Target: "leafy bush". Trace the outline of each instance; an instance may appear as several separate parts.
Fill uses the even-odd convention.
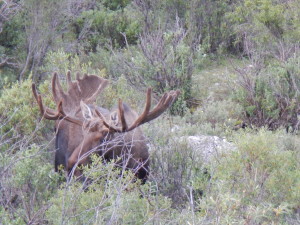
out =
[[[233,40],[235,39],[235,36],[231,29],[232,25],[231,21],[227,17],[227,13],[231,11],[235,1],[210,0],[206,1],[204,5],[202,0],[194,0],[189,2],[189,7],[187,7],[186,18],[186,22],[190,29],[191,30],[189,34],[190,38],[194,43],[198,41],[202,46],[205,53],[219,55],[223,54],[232,53],[238,54],[240,50],[238,46],[234,46]]]
[[[239,149],[221,160],[220,165],[212,176],[212,180],[211,189],[208,190],[207,197],[203,199],[199,199],[199,207],[205,212],[208,217],[225,222],[233,223],[237,221],[242,221],[252,223],[269,223],[274,222],[281,223],[285,221],[296,221],[296,216],[292,211],[298,209],[300,200],[299,183],[300,174],[299,171],[299,148],[292,150],[281,145],[282,139],[286,135],[279,132],[275,134],[269,131],[261,130],[257,133],[253,132],[244,132],[237,134],[235,140]]]
[[[298,27],[300,23],[299,18],[295,16],[295,11],[299,10],[300,5],[292,1],[286,2],[268,0],[256,1],[250,1],[246,0],[235,5],[233,13],[227,13],[235,24],[234,26],[236,33],[244,48],[244,55],[248,57],[249,61],[247,66],[237,69],[239,78],[237,83],[241,86],[241,90],[238,94],[240,103],[244,105],[244,109],[247,115],[248,122],[258,126],[266,126],[271,129],[275,129],[281,126],[293,126],[293,129],[298,129],[296,126],[298,120],[297,116],[299,107],[297,103],[299,96],[298,92],[299,86],[298,70],[299,66],[299,45],[297,41],[299,34]]]
[[[41,134],[43,134],[50,129],[42,123],[37,122],[40,117],[40,112],[34,98],[32,94],[31,84],[32,84],[31,77],[21,83],[15,83],[10,87],[6,87],[2,90],[1,94],[0,103],[0,116],[1,123],[0,132],[2,144],[1,143],[0,148],[4,148],[8,147],[19,140],[26,136],[31,143],[35,141],[40,141],[44,139]],[[50,92],[46,87],[50,84],[46,82],[40,86],[40,90],[44,93]],[[44,100],[45,104],[50,103],[49,93]],[[32,134],[39,134],[35,135]]]
[[[107,8],[111,10],[116,10],[124,8],[132,1],[130,0],[112,0],[114,1],[108,0],[103,0],[103,5]]]
[[[257,71],[257,68],[250,68],[240,71],[240,77],[239,81],[240,87],[237,91],[236,94],[237,99],[243,107],[247,117],[245,119],[251,124],[258,126],[265,126],[271,129],[276,129],[282,126],[287,127],[291,126],[293,131],[298,130],[298,116],[297,118],[299,107],[299,93],[300,81],[298,76],[299,70],[299,56],[295,55],[295,57],[290,58],[285,62],[275,62],[271,63],[264,68]]]
[[[190,197],[191,191],[196,193],[198,195],[203,191],[208,182],[203,160],[202,155],[200,151],[189,146],[183,137],[190,135],[195,135],[199,130],[197,126],[185,125],[182,119],[178,118],[171,120],[167,116],[160,118],[148,125],[144,125],[145,132],[150,142],[151,170],[150,182],[156,184],[159,192],[171,198],[174,208],[180,209],[184,208],[189,201],[193,201]]]
[[[44,213],[48,206],[45,201],[56,189],[58,179],[58,175],[53,172],[53,167],[49,162],[50,154],[46,150],[49,146],[48,139],[53,138],[46,135],[49,133],[49,126],[38,120],[42,117],[32,94],[31,88],[32,80],[29,78],[21,83],[15,83],[10,87],[6,87],[1,91],[0,106],[0,167],[1,172],[0,185],[1,189],[0,204],[0,224],[16,224],[43,223],[44,219]],[[46,82],[39,86],[42,93],[49,93],[47,88],[50,83]],[[46,97],[44,99],[45,104],[50,104],[50,98]],[[36,144],[44,144],[47,139],[47,145],[42,148]]]
[[[124,47],[128,44],[135,44],[137,41],[138,35],[140,28],[139,20],[133,17],[133,11],[127,8],[113,11],[105,8],[106,7],[101,7],[97,9],[85,11],[75,20],[73,26],[75,29],[75,34],[81,39],[80,35],[85,35],[85,40],[82,44],[86,51],[96,51],[98,45],[101,46],[106,46],[107,44],[111,44],[115,47]],[[119,4],[107,3],[109,8],[113,8],[118,7]],[[124,36],[124,35],[126,35],[126,41]]]
[[[33,145],[24,148],[20,144],[18,151],[15,153],[9,149],[2,153],[1,155],[6,157],[0,159],[1,175],[0,183],[1,187],[0,208],[0,224],[27,224],[31,223],[40,224],[44,224],[45,218],[45,211],[50,206],[50,202],[45,202],[55,191],[58,185],[59,175],[53,172],[53,167],[48,161],[48,153],[42,153],[46,150]]]
[[[225,100],[221,101],[218,101],[208,102],[202,107],[197,108],[190,117],[190,121],[189,122],[193,124],[199,124],[200,127],[202,123],[206,123],[211,124],[212,127],[215,128],[219,126],[226,130],[226,128],[233,128],[240,123],[240,118],[242,114],[242,107],[231,100]]]
[[[56,195],[50,200],[52,204],[47,213],[47,217],[50,223],[55,224],[88,224],[92,223],[101,224],[107,223],[118,224],[134,224],[155,223],[158,215],[161,221],[162,217],[166,216],[165,221],[167,221],[170,208],[170,200],[165,197],[156,195],[152,188],[149,184],[141,186],[137,183],[132,182],[134,175],[128,171],[114,169],[115,166],[114,161],[105,165],[102,163],[100,158],[94,155],[92,164],[90,168],[85,167],[84,171],[85,177],[90,180],[87,189],[83,191],[85,183],[71,182],[60,188]]]
[[[133,86],[138,86],[145,87],[149,86],[153,88],[154,92],[161,94],[166,91],[180,89],[181,93],[179,100],[173,107],[173,112],[183,115],[188,105],[188,101],[191,97],[191,88],[192,82],[191,78],[193,69],[193,58],[190,52],[190,48],[184,42],[185,35],[183,29],[178,28],[177,30],[165,32],[162,30],[152,33],[143,35],[139,48],[133,47],[119,51],[117,55],[109,62],[108,71],[113,77],[119,77],[122,73]]]

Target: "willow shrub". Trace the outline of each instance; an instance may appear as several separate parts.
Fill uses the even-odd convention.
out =
[[[155,223],[158,221],[166,223],[170,219],[170,215],[172,211],[170,207],[170,200],[166,197],[157,195],[154,191],[150,184],[140,186],[139,182],[133,182],[134,176],[131,172],[123,170],[116,169],[114,161],[103,165],[101,158],[94,155],[92,164],[88,167],[84,167],[84,174],[87,179],[82,183],[73,180],[61,186],[56,195],[49,201],[53,204],[48,210],[47,217],[50,224],[138,224]]]
[[[275,222],[279,223],[296,221],[297,217],[297,210],[299,207],[300,198],[299,183],[300,179],[299,154],[300,150],[299,147],[295,148],[292,142],[298,142],[297,137],[287,138],[288,135],[280,132],[274,133],[263,129],[258,132],[250,131],[238,133],[235,138],[238,149],[221,160],[218,168],[212,175],[212,183],[211,188],[204,199],[199,199],[199,205],[206,217],[213,218],[216,222],[219,218],[224,223],[247,222],[253,224],[268,223]],[[281,141],[290,142],[290,144],[283,145]]]
[[[46,149],[33,145],[25,147],[18,145],[18,151],[14,153],[8,149],[6,152],[2,153],[0,162],[1,172],[0,184],[1,186],[0,209],[0,224],[45,224],[45,211],[50,206],[50,202],[47,201],[55,192],[60,178],[58,174],[53,171],[53,166],[48,159],[50,153],[46,151]]]
[[[31,142],[45,140],[44,135],[49,132],[49,126],[45,126],[46,124],[40,122],[40,112],[37,105],[32,93],[32,80],[29,78],[21,83],[17,82],[10,86],[4,87],[1,93],[0,102],[0,119],[1,123],[0,128],[1,148],[5,147],[10,147],[13,143],[17,142],[22,139],[25,140],[24,137],[27,137],[27,142]],[[39,86],[39,90],[43,93],[43,98],[44,104],[48,105],[53,106],[49,93],[49,82],[46,82]]]

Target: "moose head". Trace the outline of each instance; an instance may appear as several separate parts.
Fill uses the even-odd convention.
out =
[[[77,166],[88,164],[90,153],[94,151],[101,155],[105,160],[118,159],[117,165],[133,170],[137,177],[141,179],[144,183],[147,178],[149,170],[149,154],[146,140],[139,126],[152,120],[160,116],[174,101],[180,93],[178,90],[165,93],[161,98],[156,106],[151,111],[151,89],[147,89],[146,103],[143,112],[139,115],[126,104],[119,100],[118,106],[112,110],[108,110],[104,108],[92,105],[97,97],[104,89],[109,84],[107,80],[94,75],[85,75],[82,79],[78,73],[76,76],[76,80],[72,82],[70,72],[67,72],[67,78],[68,88],[67,93],[64,92],[58,79],[57,73],[54,73],[52,80],[52,90],[53,98],[57,107],[56,111],[44,106],[41,96],[38,94],[34,82],[32,85],[33,94],[39,106],[41,114],[45,119],[56,120],[55,128],[56,130],[56,141],[55,170],[58,171],[59,166],[62,165],[69,172],[73,171],[76,176],[80,175],[81,173]]]

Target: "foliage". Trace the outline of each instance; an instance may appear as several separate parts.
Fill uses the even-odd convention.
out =
[[[26,77],[31,73],[35,79],[38,75],[38,69],[42,65],[45,55],[52,45],[60,38],[59,36],[67,19],[64,15],[63,9],[67,3],[55,0],[50,2],[42,0],[41,1],[33,0],[26,0],[19,11],[18,14],[11,18],[4,26],[4,32],[1,32],[0,37],[0,45],[6,48],[6,54],[2,59],[7,60],[6,67],[13,67],[14,72],[19,75],[15,76],[19,81]]]
[[[187,5],[189,6],[187,11],[186,22],[190,29],[189,37],[194,44],[199,42],[206,53],[217,53],[221,54],[232,53],[239,53],[239,46],[234,46],[232,42],[235,37],[231,30],[232,25],[231,21],[227,18],[226,14],[231,11],[233,1],[213,0],[204,1],[200,0],[193,0]]]
[[[217,101],[209,102],[204,107],[200,107],[196,110],[193,113],[190,117],[189,123],[194,124],[199,124],[200,127],[201,125],[202,124],[211,124],[212,127],[215,128],[219,126],[225,128],[229,129],[228,128],[232,129],[237,125],[240,123],[242,108],[240,105],[230,100],[225,100],[221,101]],[[205,133],[205,131],[202,132]]]
[[[104,46],[110,43],[115,47],[125,47],[126,44],[136,44],[140,26],[138,20],[131,15],[132,11],[126,8],[125,9],[111,10],[104,7],[100,7],[99,9],[95,9],[82,12],[80,16],[74,22],[73,26],[75,29],[75,33],[78,38],[82,39],[81,35],[84,35],[85,39],[83,45],[86,51],[96,51],[98,45]],[[124,3],[112,2],[104,2],[110,8],[119,8],[119,5]],[[124,35],[126,35],[126,40],[124,36]]]
[[[0,36],[0,39],[1,47],[3,47],[5,51],[2,53],[7,54],[14,54],[19,45],[24,42],[24,37],[20,31],[21,31],[25,28],[22,25],[22,21],[19,15],[15,17],[14,16],[11,20],[4,24],[4,26]]]
[[[245,55],[250,59],[245,67],[241,68],[237,68],[238,84],[242,87],[237,90],[238,101],[243,105],[246,116],[245,120],[256,126],[266,126],[272,129],[276,129],[281,126],[292,126],[294,131],[298,129],[297,125],[298,121],[297,115],[299,107],[297,103],[299,98],[299,79],[298,75],[299,61],[299,29],[300,22],[296,12],[300,6],[296,1],[287,1],[289,2],[267,0],[257,1],[249,1],[245,0],[235,5],[233,13],[228,13],[228,17],[235,23],[234,27],[239,39],[243,46]]]
[[[42,153],[46,149],[41,149],[35,145],[24,146],[18,145],[19,148],[17,152],[10,151],[13,149],[8,149],[0,155],[5,156],[5,158],[1,157],[0,165],[1,169],[1,176],[0,183],[1,187],[0,210],[0,220],[1,224],[27,224],[31,223],[36,224],[44,224],[44,215],[46,210],[49,206],[51,202],[45,202],[56,190],[59,179],[59,175],[54,173],[52,166],[47,159],[47,153]],[[25,139],[24,141],[21,143],[25,143]]]
[[[5,18],[0,10],[0,69],[0,224],[7,224],[299,224],[300,194],[299,190],[300,170],[299,165],[300,155],[298,131],[299,127],[300,21],[300,2],[295,0],[243,0],[239,1],[205,0],[132,0],[99,0],[73,0],[51,1],[24,0],[12,2],[20,4],[18,10]],[[57,71],[63,87],[67,87],[65,73],[70,70],[74,80],[76,72],[95,74],[110,80],[110,84],[97,100],[97,105],[112,109],[119,98],[140,112],[145,101],[145,89],[150,86],[153,90],[153,104],[165,91],[180,89],[181,95],[171,110],[171,115],[166,114],[142,127],[149,143],[151,173],[145,186],[134,179],[133,173],[116,167],[114,162],[105,163],[97,156],[92,156],[93,163],[84,168],[84,177],[80,179],[62,177],[53,171],[53,123],[42,120],[36,103],[31,93],[31,77],[36,83],[46,105],[55,108],[51,95],[50,78],[53,72]],[[197,136],[212,135],[226,138],[233,146],[231,151],[222,152],[213,163],[205,161],[202,147],[193,147],[186,141],[188,136]],[[281,127],[292,128],[293,134],[283,132]],[[246,124],[248,128],[237,130]]]
[[[68,183],[60,188],[56,196],[51,199],[52,204],[47,213],[47,217],[51,224],[88,224],[92,223],[101,224],[105,223],[120,224],[134,224],[155,223],[157,216],[161,217],[168,216],[164,219],[167,221],[170,207],[170,201],[165,197],[156,195],[153,189],[150,185],[141,186],[137,183],[133,183],[133,174],[127,171],[114,169],[114,162],[104,165],[99,157],[94,155],[93,159],[92,168],[84,168],[84,173],[87,179],[92,179],[88,184],[75,182]],[[87,186],[85,191],[82,190],[86,184]]]
[[[104,70],[100,70],[99,68],[95,68],[90,61],[86,62],[85,62],[79,58],[79,56],[75,54],[69,53],[66,52],[61,49],[59,50],[54,52],[50,52],[47,54],[45,59],[45,63],[41,70],[42,70],[45,79],[51,77],[53,72],[57,72],[61,77],[64,81],[65,80],[65,76],[67,72],[68,71],[76,72],[91,74],[98,74],[104,77],[107,76]]]
[[[287,127],[292,127],[292,131],[298,131],[298,125],[299,95],[299,56],[289,58],[286,62],[281,62],[273,63],[259,70],[250,67],[239,71],[240,80],[239,81],[240,87],[236,92],[236,98],[244,108],[247,117],[245,119],[250,124],[258,126],[265,126],[271,129],[276,129],[282,126]]]
[[[198,196],[204,189],[208,182],[205,167],[201,153],[189,146],[187,142],[183,140],[186,135],[196,135],[198,130],[196,126],[180,124],[180,129],[177,124],[181,120],[178,118],[171,122],[168,117],[158,118],[158,120],[152,124],[144,126],[147,136],[150,140],[151,168],[151,172],[152,176],[150,178],[151,182],[156,184],[160,193],[170,197],[172,200],[174,208],[184,207],[188,202],[194,200],[190,198],[191,191],[195,192]]]
[[[112,0],[114,1],[107,0],[103,0],[103,5],[107,8],[111,10],[114,10],[121,9],[127,6],[131,1],[132,0]]]
[[[32,83],[31,78],[29,78],[21,83],[18,82],[13,84],[11,87],[8,86],[2,90],[0,101],[0,112],[1,118],[0,136],[3,143],[0,147],[4,149],[25,136],[29,138],[31,142],[36,141],[40,141],[45,138],[39,136],[49,130],[49,127],[47,127],[43,124],[39,124],[37,118],[40,118],[39,114],[39,110],[32,95],[31,86]],[[49,93],[47,87],[50,83],[46,82],[39,88],[45,93]],[[50,103],[50,98],[45,97],[45,104]],[[34,136],[33,134],[36,133],[40,135]]]
[[[134,86],[141,85],[145,87],[147,86],[151,86],[155,92],[161,94],[168,90],[181,89],[181,96],[177,105],[173,108],[173,112],[183,115],[187,106],[186,101],[191,98],[191,81],[193,60],[188,47],[184,42],[184,31],[179,29],[165,33],[161,30],[143,37],[140,45],[141,51],[135,47],[132,47],[119,52],[114,62],[110,65],[109,72],[114,76],[118,76],[123,73],[128,81]]]
[[[212,176],[212,184],[207,197],[199,200],[199,207],[210,216],[220,221],[232,223],[244,221],[250,223],[270,223],[274,222],[281,223],[285,221],[290,221],[290,223],[296,223],[295,217],[293,220],[293,211],[299,207],[299,175],[300,177],[298,160],[299,154],[299,149],[293,150],[286,147],[282,148],[281,143],[283,134],[279,132],[275,134],[265,130],[260,130],[256,135],[255,132],[245,132],[237,134],[235,139],[239,150],[223,158],[220,165]]]

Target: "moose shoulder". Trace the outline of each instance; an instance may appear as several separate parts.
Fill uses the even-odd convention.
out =
[[[78,73],[75,81],[72,81],[70,72],[67,72],[67,78],[68,88],[67,93],[64,92],[58,79],[57,73],[54,73],[52,79],[52,90],[53,98],[57,106],[57,110],[53,110],[43,105],[42,98],[37,92],[35,84],[32,84],[32,88],[33,94],[39,106],[42,116],[46,119],[55,120],[56,136],[55,170],[57,171],[61,164],[69,173],[73,171],[75,175],[79,176],[81,172],[77,167],[79,165],[86,165],[89,161],[89,156],[91,152],[98,152],[105,159],[120,159],[117,164],[128,169],[132,169],[136,176],[145,182],[149,172],[149,156],[148,149],[145,138],[139,126],[152,120],[160,116],[174,101],[180,93],[178,90],[165,93],[161,98],[156,106],[151,111],[151,88],[148,89],[144,111],[139,115],[127,105],[120,100],[118,105],[114,110],[109,110],[93,105],[97,96],[101,93],[108,84],[107,80],[94,75],[85,75],[81,79]]]

